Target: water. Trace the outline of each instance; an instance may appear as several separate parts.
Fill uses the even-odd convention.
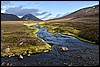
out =
[[[39,30],[39,32],[37,34],[39,37],[43,39],[48,43],[55,44],[52,47],[52,51],[51,51],[47,53],[36,54],[32,55],[29,57],[25,56],[23,60],[18,60],[18,58],[17,57],[5,58],[1,58],[1,63],[3,62],[7,63],[11,63],[15,66],[26,66],[24,65],[29,66],[64,66],[68,65],[67,66],[71,65],[75,66],[73,65],[78,66],[85,66],[83,65],[92,66],[90,65],[94,66],[99,65],[99,46],[97,45],[92,45],[89,43],[83,42],[74,37],[66,35],[60,34],[62,33],[57,33],[60,35],[57,37],[55,37],[55,35],[46,31],[48,30],[44,28],[39,27],[41,26],[36,26]],[[66,52],[62,52],[60,49],[60,47],[67,47],[69,50]]]
[[[48,43],[55,44],[61,44],[65,42],[66,40],[70,39],[77,40],[77,38],[70,36],[59,33],[55,33],[59,35],[57,36],[56,36],[53,34],[46,31],[48,30],[39,26],[36,26],[39,30],[38,34],[37,32],[38,37],[42,38],[43,39]]]

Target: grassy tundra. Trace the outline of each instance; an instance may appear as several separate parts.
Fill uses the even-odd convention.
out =
[[[30,54],[32,54],[42,52],[46,50],[51,50],[51,46],[44,41],[38,37],[37,36],[36,34],[39,30],[38,29],[34,27],[33,29],[29,29],[26,25],[23,25],[27,22],[21,21],[2,21],[1,24],[1,56],[3,57],[7,55],[12,55],[13,54],[18,55],[19,54],[23,54],[27,52]],[[8,52],[3,51],[8,48],[9,46],[10,50],[9,52]]]
[[[87,18],[85,19],[79,18],[77,19],[71,20],[67,20],[65,23],[65,20],[58,21],[54,22],[56,21],[47,22],[49,21],[43,22],[36,22],[36,23],[33,21],[16,21],[18,22],[14,21],[2,21],[1,24],[1,55],[4,56],[8,54],[8,55],[11,54],[22,54],[26,51],[31,54],[45,51],[46,50],[51,50],[51,46],[49,45],[37,36],[36,34],[39,30],[38,29],[34,27],[31,29],[30,30],[29,26],[34,25],[39,25],[44,28],[47,28],[48,30],[48,32],[50,32],[54,34],[56,35],[54,36],[57,36],[56,32],[59,32],[63,34],[70,35],[74,36],[80,39],[81,40],[92,43],[94,43],[98,44],[99,42],[99,25],[98,20],[99,22],[98,18],[92,19]],[[10,48],[10,52],[7,52],[7,54],[4,50],[8,47]]]
[[[76,19],[78,18],[74,19],[72,19],[66,20],[68,19],[64,20],[61,20],[57,21],[59,20],[55,21],[57,20],[51,21],[45,21],[48,23],[41,24],[39,24],[43,27],[48,29],[48,32],[54,33],[59,32],[63,34],[71,35],[77,37],[77,38],[86,42],[99,44],[99,18],[97,17],[93,17],[95,18],[80,18]]]

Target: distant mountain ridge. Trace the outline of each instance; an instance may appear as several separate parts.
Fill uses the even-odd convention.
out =
[[[1,13],[1,21],[21,21],[23,19],[21,19],[15,15],[11,14],[9,14]]]
[[[9,14],[1,13],[1,21],[23,21],[27,20],[38,21],[42,21],[42,20],[36,17],[31,14],[27,14],[25,15],[21,18],[18,17],[18,16],[11,14]]]
[[[74,17],[84,17],[88,16],[97,15],[99,14],[99,5],[95,5],[95,6],[84,8],[74,12],[70,14],[63,17],[61,18]]]
[[[20,19],[27,20],[39,21],[43,21],[42,20],[38,18],[31,14],[27,14],[25,15]]]
[[[80,9],[74,12],[59,18],[51,19],[46,21],[57,20],[65,19],[72,18],[74,19],[79,18],[90,17],[94,18],[92,17],[99,17],[99,5],[96,5],[92,6]],[[20,21],[24,20],[22,21],[27,20],[39,21],[43,21],[42,20],[38,18],[31,14],[27,14],[22,17],[23,18],[20,18],[15,15],[11,14],[7,14],[1,13],[1,21]]]
[[[59,19],[60,20],[61,19],[74,18],[87,17],[99,16],[99,5],[95,5],[93,6],[92,6],[80,9],[74,12],[59,18],[53,19],[51,20],[58,20]]]

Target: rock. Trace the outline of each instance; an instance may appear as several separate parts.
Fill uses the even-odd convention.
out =
[[[24,43],[22,42],[18,45],[22,45]]]
[[[15,56],[15,54],[12,54],[12,56]]]
[[[29,54],[33,54],[33,52],[32,51],[28,51]]]
[[[24,50],[23,55],[26,55],[27,53],[27,51],[25,51]]]
[[[6,63],[4,62],[0,65],[3,66],[12,66],[12,64],[10,63]]]
[[[26,55],[24,52],[22,55]]]
[[[4,50],[5,54],[6,53],[10,52],[10,48],[9,47],[5,49]]]
[[[42,52],[48,52],[50,50],[45,50]]]
[[[93,8],[95,8],[94,6]]]
[[[64,62],[64,65],[68,65],[68,63]]]
[[[5,62],[4,61],[1,65],[1,66],[5,66]]]
[[[10,58],[12,55],[7,56]]]
[[[17,53],[14,55],[18,56],[21,54]]]
[[[7,62],[6,66],[10,66],[9,62],[8,64]]]
[[[61,47],[61,51],[68,51],[68,48],[66,47]]]
[[[30,55],[31,54],[26,55],[29,57]]]
[[[21,55],[19,55],[19,59],[23,59],[23,56]]]
[[[69,65],[67,66],[71,66],[73,65]]]
[[[26,67],[26,64],[25,65]]]
[[[6,58],[7,57],[10,55],[6,54]]]

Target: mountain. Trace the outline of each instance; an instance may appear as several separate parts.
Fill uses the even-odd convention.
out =
[[[31,14],[27,14],[25,15],[20,19],[27,20],[39,21],[43,21],[42,20],[36,17]]]
[[[21,21],[21,19],[15,15],[11,14],[9,14],[1,13],[1,21]]]
[[[98,16],[99,14],[99,5],[95,5],[95,6],[84,8],[74,12],[68,15],[62,17],[60,18],[64,18],[75,17],[79,17],[77,18],[81,17],[85,17]]]
[[[31,20],[38,21],[42,21],[42,20],[36,17],[31,14],[27,14],[25,15],[21,18],[17,17],[16,15],[10,14],[1,13],[1,21],[18,21]]]
[[[50,22],[49,26],[52,25],[54,25],[54,27],[57,26],[57,32],[58,30],[65,34],[67,33],[68,35],[68,32],[73,34],[76,36],[74,37],[79,37],[85,39],[96,43],[99,44],[99,5],[95,5],[95,6],[88,7],[80,9],[74,12],[64,16],[56,19],[44,21],[46,22]],[[80,32],[77,34],[76,35],[77,31],[75,33],[75,30],[79,30]],[[67,28],[68,26],[68,30]],[[70,33],[69,35],[71,35]]]
[[[79,18],[86,18],[87,17],[87,18],[92,18],[95,17],[96,18],[97,17],[98,18],[99,17],[99,5],[95,5],[96,6],[86,7],[86,8],[83,8],[76,11],[74,12],[59,18],[53,19],[52,20],[57,20],[58,21],[58,20],[62,20],[63,19],[63,20],[71,20],[71,19],[77,19],[78,18],[79,19]],[[50,20],[50,21],[52,21]]]

